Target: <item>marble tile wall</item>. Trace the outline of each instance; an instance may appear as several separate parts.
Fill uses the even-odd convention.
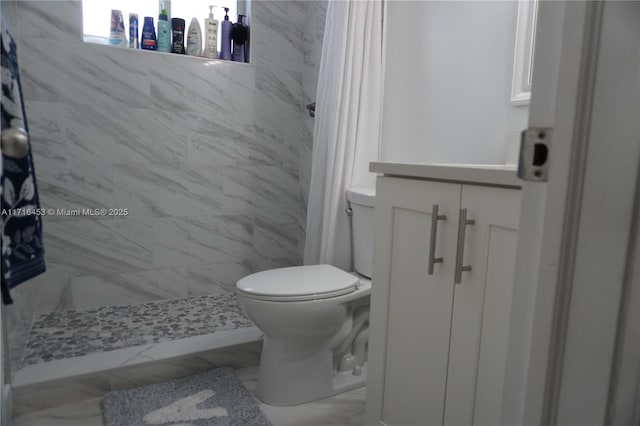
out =
[[[18,2],[19,50],[24,94],[41,202],[43,208],[128,208],[129,215],[114,217],[44,217],[47,273],[16,288],[12,293],[16,303],[8,309],[10,342],[13,365],[17,365],[33,315],[54,310],[141,302],[229,292],[240,277],[258,270],[299,264],[304,231],[312,126],[303,109],[315,86],[311,76],[319,63],[320,27],[324,28],[323,1],[253,1],[251,5],[252,61],[250,65],[115,48],[82,42],[82,2],[75,0]]]

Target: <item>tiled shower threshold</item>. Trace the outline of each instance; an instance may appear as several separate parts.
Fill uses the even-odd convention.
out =
[[[15,373],[12,386],[24,386],[54,380],[68,378],[168,359],[259,340],[262,334],[242,312],[234,293],[220,295],[195,297],[191,298],[75,310],[59,311],[41,315],[35,319],[26,345],[22,368]]]

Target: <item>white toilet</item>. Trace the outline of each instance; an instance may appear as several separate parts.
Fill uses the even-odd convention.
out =
[[[375,195],[374,188],[355,188],[347,190],[349,205],[348,214],[352,215],[354,266],[356,272],[348,273],[330,265],[314,265],[282,268],[255,273],[239,280],[236,286],[240,304],[258,328],[265,332],[256,393],[257,397],[265,403],[273,405],[295,405],[323,398],[363,386],[366,382],[366,348],[368,341],[369,297],[371,290],[371,276],[373,248],[373,208]]]

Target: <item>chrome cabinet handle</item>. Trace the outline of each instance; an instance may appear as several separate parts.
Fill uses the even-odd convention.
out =
[[[439,220],[446,220],[446,215],[439,215],[439,205],[435,203],[432,207],[431,226],[430,243],[428,263],[428,274],[433,276],[434,272],[434,267],[435,263],[443,263],[443,258],[441,257],[436,258],[435,255],[436,246],[437,226]]]
[[[462,271],[471,271],[473,268],[469,265],[464,266],[463,263],[466,226],[475,224],[475,220],[467,220],[467,209],[465,208],[460,210],[460,213],[458,227],[458,236],[456,257],[455,272],[454,283],[459,285],[462,281]]]

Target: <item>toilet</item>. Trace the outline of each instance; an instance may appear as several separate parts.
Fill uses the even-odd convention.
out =
[[[283,406],[299,404],[320,399],[366,385],[366,351],[368,339],[369,308],[373,254],[373,210],[375,195],[375,188],[353,188],[346,191],[349,207],[347,211],[352,221],[354,272],[346,272],[331,265],[311,265],[281,268],[254,273],[239,280],[236,285],[239,304],[264,335],[256,392],[256,396],[264,403]]]

